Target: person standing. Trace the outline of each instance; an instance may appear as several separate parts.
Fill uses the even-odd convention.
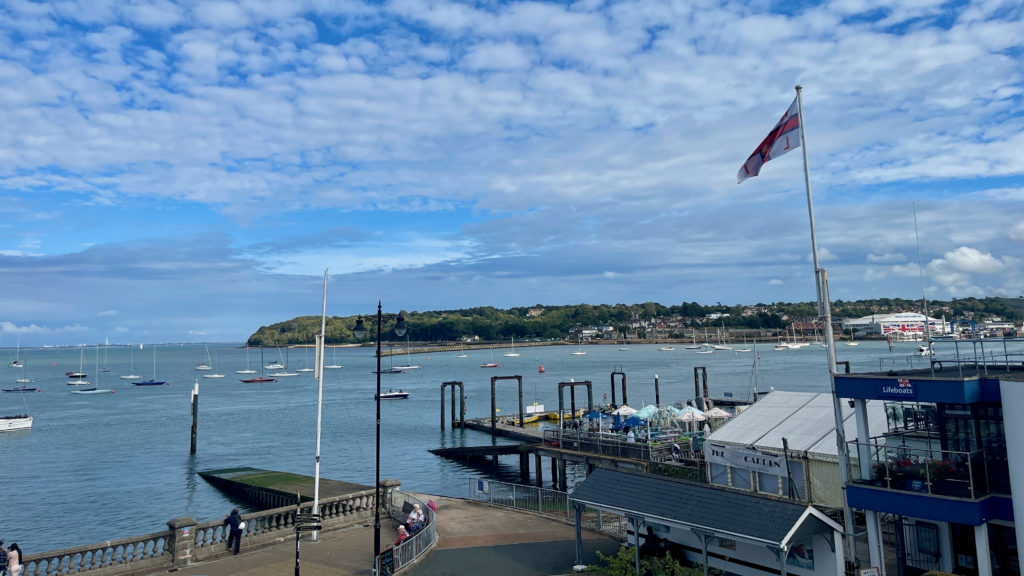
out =
[[[6,576],[7,568],[7,562],[8,560],[6,551],[3,547],[3,541],[0,541],[0,576]]]
[[[223,523],[229,527],[229,535],[227,541],[227,546],[230,551],[233,543],[233,551],[236,556],[239,552],[240,542],[244,525],[244,523],[237,508],[233,508],[229,515],[225,516]]]
[[[20,576],[22,571],[22,566],[21,561],[23,556],[20,548],[16,543],[12,543],[8,549],[7,554],[8,570],[9,576]]]

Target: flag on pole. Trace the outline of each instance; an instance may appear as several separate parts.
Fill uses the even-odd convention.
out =
[[[800,146],[800,137],[797,132],[799,128],[798,101],[794,99],[793,103],[767,136],[749,157],[739,171],[737,176],[739,184],[749,177],[757,176],[763,164]]]

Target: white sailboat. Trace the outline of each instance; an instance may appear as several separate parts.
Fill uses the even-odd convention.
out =
[[[503,355],[506,357],[518,357],[521,355],[517,352],[516,351],[514,341],[514,337],[515,336],[511,337],[512,348],[511,352],[508,352]]]
[[[395,370],[406,371],[404,370],[418,369],[421,367],[410,363],[403,366],[393,366],[392,368]],[[409,337],[407,334],[407,340],[406,357],[407,361],[411,360],[411,347],[409,341]]]
[[[92,385],[86,379],[87,375],[83,372],[84,354],[84,345],[80,350],[80,366],[78,372],[69,372],[65,374],[69,378],[67,382],[68,385],[77,386],[79,385],[86,386]]]
[[[15,382],[21,384],[29,384],[34,382],[33,380],[28,377],[27,370],[26,370],[25,374],[22,375],[22,377],[16,379]],[[28,355],[27,353],[26,357],[26,359]]]
[[[208,371],[212,370],[209,350],[208,345],[205,345],[206,357],[206,361],[201,361],[196,365],[195,370],[200,371]]]
[[[324,369],[340,369],[344,366],[337,364],[336,357],[336,348],[332,347],[332,364],[324,365]]]
[[[577,350],[572,352],[571,354],[574,355],[586,355],[587,353],[588,352],[582,350],[582,340],[580,336],[578,339],[578,348]]]
[[[221,373],[212,372],[210,373],[202,375],[204,379],[220,379],[225,377],[225,375]],[[207,361],[211,367],[211,370],[216,364],[216,362],[211,362],[208,347],[207,345]]]
[[[16,354],[16,359],[10,362],[9,366],[13,368],[22,368],[23,364],[20,361],[20,332],[19,330],[18,335]]]
[[[105,339],[104,350],[103,367],[96,372],[110,372],[110,369],[108,367],[108,357],[109,343],[109,339]]]
[[[97,344],[96,349],[96,367],[97,371],[96,376],[96,386],[71,390],[71,393],[88,395],[95,394],[108,394],[113,393],[113,389],[103,389],[99,388],[100,369],[99,364],[99,347]]]
[[[258,372],[255,370],[250,368],[249,359],[249,350],[248,343],[247,341],[245,346],[246,352],[246,369],[242,370],[236,370],[235,373],[238,374],[255,374]]]
[[[315,372],[315,368],[310,367],[308,366],[304,366],[304,367],[296,370],[296,372],[301,373]],[[308,349],[304,354],[303,363],[305,364],[308,359]]]
[[[855,341],[854,331],[851,327],[850,340],[843,342],[847,346],[858,346],[860,343]]]
[[[744,334],[744,342],[742,347],[737,349],[736,348],[736,352],[751,352],[752,350],[751,348],[747,347],[746,338]]]
[[[131,369],[130,374],[126,375],[121,375],[120,378],[127,380],[136,380],[141,379],[141,376],[135,373],[134,356],[134,346],[129,346],[130,353],[130,357]]]
[[[282,360],[281,355],[280,348],[278,348],[279,357],[279,361],[273,361],[265,365],[264,364],[264,369],[271,370],[280,369],[284,369],[287,367],[280,361]]]
[[[493,349],[490,351],[491,355],[491,361],[487,363],[481,364],[481,368],[497,368],[501,366],[500,364],[494,362],[493,357]]]
[[[702,346],[697,343],[696,340],[696,333],[697,332],[693,331],[693,341],[692,345],[689,345],[685,347],[685,349],[690,350],[698,350],[702,348]]]
[[[722,350],[720,351],[732,350],[732,348],[727,345],[725,338],[725,326],[723,321],[722,328],[722,332],[719,332],[718,335],[719,343],[711,346],[715,350]]]

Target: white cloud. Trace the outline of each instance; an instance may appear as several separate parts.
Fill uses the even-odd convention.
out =
[[[934,260],[929,265],[935,267],[942,267],[948,264],[952,269],[974,274],[991,274],[1000,272],[1003,268],[1003,263],[988,253],[983,253],[976,249],[962,246],[945,254],[943,259]]]
[[[874,283],[887,277],[889,273],[885,269],[872,267],[865,268],[863,275],[863,280],[868,283]]]
[[[176,2],[157,0],[13,3],[0,21],[0,183],[5,239],[0,248],[0,272],[12,281],[0,288],[0,306],[20,325],[90,325],[107,320],[127,337],[140,336],[131,294],[152,294],[168,304],[168,328],[178,335],[203,322],[172,317],[204,312],[236,327],[257,320],[225,318],[220,286],[244,284],[253,309],[287,311],[257,301],[329,266],[352,281],[401,277],[408,293],[450,309],[457,290],[434,279],[453,278],[480,287],[478,304],[532,304],[552,299],[610,301],[672,297],[683,273],[702,281],[685,283],[697,301],[813,300],[800,153],[772,160],[757,178],[737,187],[734,172],[793,98],[792,84],[802,82],[820,259],[828,264],[832,292],[848,299],[879,293],[913,296],[921,291],[911,210],[916,206],[929,287],[944,296],[1019,292],[1024,273],[1011,259],[1024,239],[1024,119],[1017,104],[1024,93],[1020,12],[976,2],[949,13],[939,0],[865,2],[846,0],[776,12],[767,4],[456,2],[444,0],[397,0],[388,3]],[[152,239],[193,248],[185,259],[168,253],[157,268],[136,255]],[[321,243],[339,222],[354,225],[349,244]],[[209,285],[164,293],[151,286],[178,287],[199,270]],[[74,289],[56,279],[86,273],[92,278]],[[278,246],[271,256],[244,249],[264,241]],[[118,310],[117,317],[96,316],[95,310]],[[225,235],[204,245],[210,229]]]
[[[519,45],[511,43],[485,43],[473,47],[466,55],[463,60],[464,64],[471,70],[525,70],[530,64],[530,58]]]
[[[192,9],[193,13],[199,23],[205,25],[216,28],[245,28],[249,23],[249,15],[238,3],[226,1],[207,1],[197,3]]]
[[[1024,221],[1020,221],[1012,226],[1009,232],[1009,236],[1011,239],[1019,241],[1024,240]]]
[[[907,260],[906,256],[901,253],[888,253],[877,255],[873,253],[869,253],[866,258],[867,263],[888,264],[901,263]]]

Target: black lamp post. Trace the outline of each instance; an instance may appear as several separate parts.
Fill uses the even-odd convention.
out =
[[[380,433],[381,417],[381,341],[383,318],[381,302],[379,300],[377,313],[376,330],[376,432],[375,473],[375,505],[374,528],[374,564],[373,573],[377,574],[378,568],[377,563],[380,552],[380,455],[381,437]],[[359,317],[352,334],[358,339],[362,339],[366,334],[363,317]],[[407,328],[403,317],[399,313],[394,330],[395,334],[400,337],[405,335]]]

